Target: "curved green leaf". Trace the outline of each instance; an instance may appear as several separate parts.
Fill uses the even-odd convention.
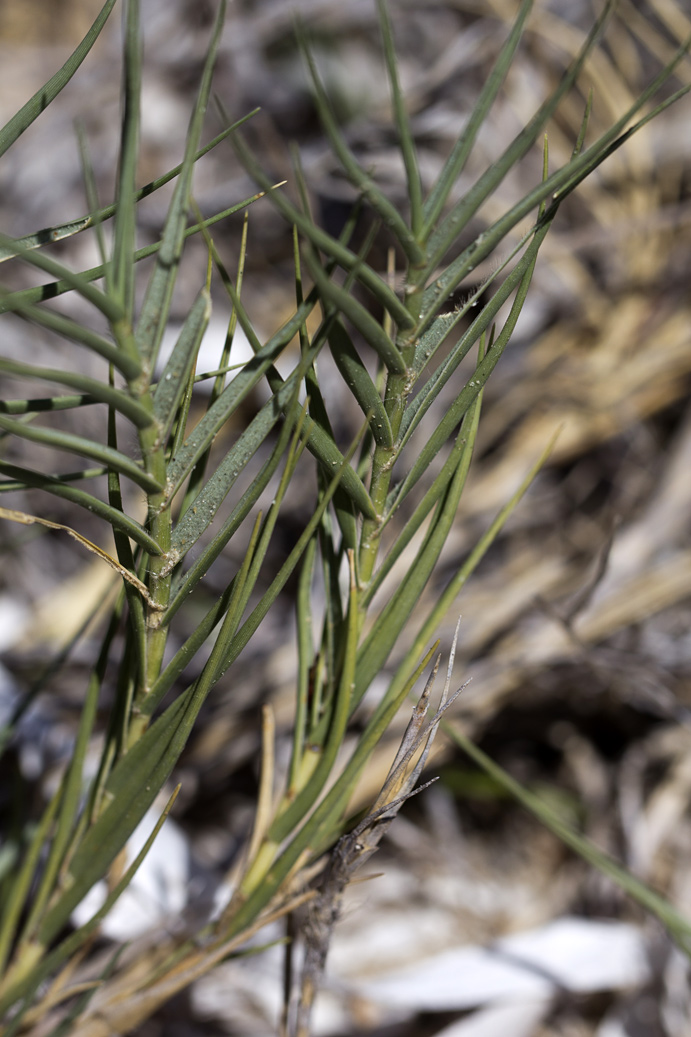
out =
[[[374,383],[356,350],[345,328],[340,320],[335,320],[329,333],[329,343],[334,360],[345,382],[364,414],[368,419],[373,438],[379,444],[386,447],[393,447],[393,437],[388,415]]]
[[[113,528],[120,529],[148,553],[157,556],[161,554],[161,547],[139,523],[84,491],[63,483],[59,477],[46,476],[41,473],[0,460],[0,472],[15,480],[24,488],[33,488],[45,490],[53,495],[70,501],[78,505],[102,518]]]
[[[18,310],[30,304],[40,303],[59,296],[73,290],[73,285],[64,280],[57,281],[31,288],[10,292],[0,293],[0,313]],[[185,240],[205,228],[210,227],[243,209],[264,196],[265,192],[261,191],[207,219],[186,228],[184,236]],[[161,240],[136,250],[134,257],[136,263],[154,254],[161,248]],[[105,274],[105,267],[101,265],[80,272],[80,276],[88,282],[102,278]],[[40,243],[25,245],[26,249],[38,247]],[[12,257],[5,256],[10,259],[19,253],[12,252]],[[3,254],[0,246],[0,261]],[[96,213],[92,219],[95,223]]]
[[[139,0],[125,0],[122,86],[122,110],[116,198],[117,202],[111,260],[106,266],[106,281],[108,293],[122,306],[129,329],[133,324],[135,248],[136,238],[136,178],[139,144],[142,44],[140,26]],[[89,196],[89,204],[95,206],[95,189],[93,199]],[[96,226],[100,230],[100,220]]]
[[[493,251],[511,229],[537,206],[549,199],[559,202],[570,193],[608,157],[621,147],[635,132],[666,108],[691,91],[691,86],[684,87],[628,128],[624,128],[665,82],[691,46],[690,38],[678,50],[674,58],[637,98],[624,115],[590,147],[579,153],[574,152],[574,157],[560,169],[545,179],[467,247],[443,272],[424,293],[421,322],[416,334],[423,334],[434,315],[467,274]],[[537,226],[554,215],[551,206]]]
[[[196,425],[177,454],[171,458],[168,471],[169,495],[171,500],[198,461],[209,447],[217,433],[252,390],[263,378],[274,362],[292,339],[314,306],[314,299],[301,305],[293,316],[263,347],[259,347],[254,357],[235,376]]]
[[[448,486],[458,468],[465,450],[469,433],[464,419],[453,447],[445,461],[442,468],[401,530],[397,531],[395,541],[367,586],[360,601],[363,606],[369,605],[389,573],[429,514],[446,492]],[[386,518],[384,524],[390,521],[396,511],[393,505]]]
[[[85,59],[101,32],[117,0],[106,0],[94,22],[80,43],[60,69],[44,84],[0,130],[0,155],[4,154],[25,130],[35,121],[67,84]]]
[[[0,972],[5,975],[5,967],[13,944],[16,938],[18,925],[35,881],[41,858],[50,837],[51,830],[62,798],[61,789],[58,788],[47,805],[28,845],[25,850],[24,858],[11,881],[10,892],[3,910],[0,931]]]
[[[313,246],[322,251],[348,272],[357,269],[357,278],[373,295],[399,327],[407,329],[414,327],[414,320],[403,304],[380,276],[355,253],[323,230],[289,201],[285,194],[277,191],[271,193],[271,201],[290,223],[294,224]],[[240,160],[258,185],[266,191],[271,190],[271,180],[265,174],[240,134],[235,133],[232,138],[233,146]]]
[[[131,380],[137,377],[142,371],[138,362],[123,352],[115,345],[97,333],[63,315],[46,308],[40,307],[15,299],[13,310],[18,316],[30,322],[45,327],[56,334],[85,347],[103,358],[121,372],[126,379]]]
[[[527,17],[533,5],[533,0],[523,0],[510,33],[474,106],[467,124],[451,152],[424,205],[424,220],[423,239],[426,240],[438,221],[448,197],[466,165],[479,131],[484,122],[510,67],[516,50],[521,38]]]
[[[0,1012],[4,1012],[20,999],[24,999],[25,1005],[44,980],[49,976],[64,962],[73,956],[97,930],[101,923],[108,915],[121,895],[129,885],[146,857],[168,814],[177,795],[177,788],[168,801],[165,808],[139,853],[112,890],[108,894],[102,906],[86,924],[65,938],[57,947],[44,957],[37,967],[6,991],[0,998]],[[5,1037],[14,1037],[23,1013],[20,1009],[5,1032]]]
[[[172,539],[172,557],[178,560],[184,556],[208,527],[220,506],[248,461],[253,457],[279,420],[301,378],[300,369],[285,381],[277,393],[258,413],[220,463],[200,491],[176,527]],[[315,455],[330,476],[336,468],[342,466],[344,459],[334,442],[313,420],[308,418],[304,423],[308,447]],[[360,510],[372,513],[373,507],[364,485],[349,464],[342,472],[342,486]]]
[[[153,803],[184,747],[189,731],[202,703],[194,685],[178,698],[115,766],[106,784],[109,804],[84,836],[70,863],[69,872],[70,881],[52,908],[46,913],[38,931],[38,940],[45,946],[53,939],[68,920],[72,912],[96,882],[106,874],[110,865]]]
[[[359,702],[375,676],[383,666],[405,623],[412,613],[436,565],[455,519],[469,469],[479,420],[481,397],[481,390],[473,400],[466,418],[463,443],[453,475],[442,495],[438,499],[437,508],[424,540],[411,567],[377,617],[358,654],[357,681],[353,696],[353,708]]]
[[[547,802],[514,779],[479,748],[458,728],[450,722],[443,722],[444,731],[469,758],[566,845],[613,882],[628,896],[659,920],[687,957],[691,954],[691,920],[683,915],[671,902],[634,876],[620,864],[560,817]]]
[[[306,263],[320,293],[336,310],[344,315],[362,335],[366,342],[378,355],[389,371],[395,374],[403,375],[407,373],[406,365],[398,349],[386,333],[382,326],[354,297],[349,291],[333,282],[327,275],[314,255],[307,251]]]
[[[408,441],[424,416],[474,344],[490,327],[502,307],[520,284],[526,272],[534,261],[535,255],[547,231],[547,227],[542,227],[535,236],[534,241],[467,329],[461,336],[444,361],[431,376],[406,408],[401,423],[398,450],[402,449]],[[428,331],[431,339],[423,337],[425,343],[429,343],[430,356],[468,310],[465,306],[455,314],[440,315]],[[475,381],[475,372],[470,380]]]
[[[220,1],[204,65],[199,92],[192,114],[187,134],[184,158],[169,208],[155,267],[148,284],[135,332],[136,345],[139,353],[152,368],[156,359],[168,315],[184,241],[193,171],[211,87],[212,76],[224,23],[227,0]]]
[[[492,346],[478,364],[473,374],[451,405],[422,449],[400,487],[397,488],[393,508],[397,507],[428,468],[433,459],[451,435],[466,412],[483,388],[509,342],[527,295],[539,249],[549,228],[547,223],[535,236],[521,263],[507,280],[517,271],[522,272],[511,310],[501,331]],[[492,318],[483,313],[477,321],[483,332]],[[492,311],[491,302],[486,309]]]
[[[17,239],[10,239],[16,242],[17,249],[0,247],[0,262],[16,257],[22,251],[43,247],[52,243],[63,240],[106,221],[114,216],[118,207],[114,202],[82,217],[37,231]],[[229,126],[198,151],[195,156],[195,163],[212,150],[258,112],[258,107]],[[181,171],[182,163],[174,167],[165,174],[136,191],[134,200],[139,201],[155,192],[173,180]],[[204,225],[208,226],[263,196],[265,192],[261,192],[242,202],[205,221]],[[137,260],[151,254],[161,246],[159,242],[134,253]],[[100,273],[91,275],[89,271],[82,273],[89,280],[93,280],[105,273],[103,267],[98,267]],[[199,225],[187,229],[186,236],[199,230]],[[30,301],[42,301],[39,297]],[[35,292],[36,288],[25,291]]]
[[[161,619],[161,624],[167,624],[199,582],[245,519],[272,477],[288,444],[292,430],[291,420],[286,420],[283,424],[279,437],[270,457],[253,480],[249,488],[245,491],[221,529],[180,580],[174,590],[169,604]]]
[[[386,3],[382,0],[377,0],[377,8],[388,75],[391,89],[393,114],[399,138],[399,145],[405,168],[406,174],[411,223],[411,236],[416,243],[421,242],[422,228],[422,187],[414,140],[399,80],[398,66],[393,39],[393,31]],[[416,264],[411,251],[410,256],[411,263]]]
[[[89,281],[83,274],[75,272],[56,260],[42,253],[26,248],[18,248],[18,240],[10,238],[6,235],[0,233],[0,248],[15,250],[17,258],[29,265],[65,282],[106,317],[110,323],[116,323],[125,316],[119,304],[105,293],[91,285]],[[17,298],[19,293],[14,293],[12,308],[15,312],[25,311],[28,307]],[[6,304],[9,293],[4,293]]]
[[[219,508],[244,468],[262,445],[281,416],[273,400],[267,403],[249,424],[237,441],[228,451],[187,509],[173,531],[171,544],[173,555],[177,562],[192,548],[212,522]]]
[[[68,371],[38,366],[0,358],[0,372],[22,378],[40,379],[70,386],[85,394],[83,397],[69,397],[75,400],[80,399],[85,402],[103,402],[125,416],[138,428],[144,428],[151,424],[153,418],[149,410],[126,392],[75,371]],[[26,408],[16,409],[11,413],[29,412],[36,409],[46,410],[63,409],[60,405],[49,406],[50,401],[45,401],[45,406],[39,407],[28,405],[42,401],[26,401]],[[8,405],[8,401],[0,402],[0,410],[4,410]]]
[[[496,191],[506,175],[529,150],[565,95],[574,83],[588,56],[595,45],[613,8],[613,0],[608,0],[603,10],[586,39],[577,56],[564,74],[559,84],[527,124],[475,184],[453,208],[440,224],[436,232],[430,237],[427,261],[427,271],[432,273],[458,235],[489,195]],[[521,17],[527,16],[527,10],[522,10]]]
[[[234,638],[224,662],[226,669],[235,661],[249,641],[289,579],[307,546],[317,530],[345,472],[350,469],[350,460],[360,440],[359,435],[339,466],[332,471],[332,476],[318,502],[314,512],[288,557],[264,594]],[[147,707],[157,703],[171,686],[216,624],[222,617],[231,597],[231,588],[227,588],[198,627],[161,675],[152,688],[147,700]]]
[[[75,482],[102,477],[107,474],[107,469],[99,467],[71,472],[61,473],[59,475],[51,476],[60,482]],[[26,489],[26,484],[24,481],[8,480],[0,480],[0,492],[15,492]]]
[[[407,642],[409,646],[404,657],[393,678],[388,693],[395,694],[399,691],[405,681],[413,663],[454,604],[458,595],[475,570],[529,488],[551,452],[557,437],[558,432],[552,438],[508,502],[502,506],[489,526],[479,539],[464,562],[453,575],[435,601],[433,606],[419,627],[417,633]]]
[[[211,296],[206,286],[200,292],[186,317],[173,350],[163,370],[154,394],[154,411],[166,438],[171,427],[181,399],[184,393],[195,364],[198,352],[209,321],[211,310]]]
[[[324,839],[339,829],[344,810],[367,760],[429,662],[439,644],[435,644],[428,652],[395,698],[387,693],[375,710],[339,778],[315,809],[297,834],[248,895],[244,889],[235,906],[231,901],[229,932],[241,932],[246,925],[257,916],[272,897],[300,858],[310,851],[318,852],[325,850]]]
[[[81,436],[59,430],[40,428],[0,415],[0,427],[21,438],[92,459],[124,475],[148,492],[153,493],[159,492],[161,488],[154,478],[125,455],[116,450]]]
[[[356,671],[357,643],[359,628],[359,612],[353,553],[350,557],[350,584],[348,612],[346,618],[346,638],[344,648],[344,661],[335,700],[331,705],[327,737],[318,761],[308,781],[285,805],[285,809],[276,816],[268,832],[269,839],[279,845],[300,824],[316,801],[331,773],[342,745],[352,707],[352,698]]]
[[[314,88],[314,98],[320,120],[330,142],[332,148],[348,178],[354,186],[378,214],[399,243],[411,265],[419,266],[425,262],[425,251],[417,241],[397,208],[381,191],[373,180],[358,163],[343,136],[332,112],[309,48],[302,35],[298,37]]]
[[[41,412],[59,411],[94,405],[100,402],[95,396],[76,394],[62,396],[7,400],[0,401],[0,413],[11,415],[32,415]]]

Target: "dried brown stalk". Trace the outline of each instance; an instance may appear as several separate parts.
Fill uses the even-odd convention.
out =
[[[370,813],[349,833],[340,838],[331,852],[318,880],[316,895],[308,904],[300,931],[304,947],[304,956],[297,1009],[293,1029],[288,1031],[295,1037],[309,1037],[311,1013],[324,969],[335,926],[341,915],[345,890],[356,872],[376,851],[382,838],[405,801],[422,791],[438,779],[432,779],[419,787],[415,787],[426,762],[442,716],[463,689],[464,685],[448,698],[460,620],[454,636],[445,683],[438,709],[429,723],[423,727],[441,655],[437,659],[408,725],[384,785]],[[419,755],[411,770],[410,763],[421,748]]]

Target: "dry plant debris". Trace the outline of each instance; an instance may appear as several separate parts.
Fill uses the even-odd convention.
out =
[[[691,137],[674,108],[571,200],[537,266],[535,304],[488,393],[480,449],[445,565],[456,568],[475,533],[507,497],[556,427],[563,426],[552,460],[463,598],[457,672],[472,680],[453,712],[488,752],[532,787],[544,789],[601,844],[689,911],[691,618],[690,457],[691,304],[687,287],[691,250]],[[654,926],[475,774],[439,737],[435,765],[443,780],[395,820],[380,855],[387,877],[350,888],[330,959],[331,986],[315,1032],[459,1037],[585,1035],[684,1033],[691,999],[687,966]],[[635,931],[650,960],[629,981],[593,992],[549,991],[535,1007],[520,999],[501,1009],[375,1003],[352,978],[375,933],[391,931],[406,950],[396,959],[391,941],[378,954],[418,969],[446,949],[487,942],[575,915],[611,918]],[[281,720],[290,708],[291,649],[286,609],[266,625],[266,642],[247,657],[240,694],[215,700],[186,756],[177,816],[205,882],[224,872],[245,834],[258,748],[257,702],[273,702],[280,758]],[[314,127],[283,3],[259,2],[236,6],[226,38],[221,89],[242,112],[256,102],[266,107],[259,135],[269,162],[287,169],[286,138],[297,138],[325,220],[336,220],[351,198],[334,175]],[[459,0],[425,11],[415,4],[392,5],[404,76],[431,176],[464,116],[464,96],[476,93],[514,4]],[[332,89],[340,93],[351,142],[395,188],[400,171],[390,159],[371,4],[323,1],[296,5],[324,39],[321,58]],[[689,29],[688,13],[679,1],[622,2],[602,53],[587,69],[582,90],[594,86],[594,122],[617,116],[635,93],[653,56],[664,57]],[[205,977],[175,1020],[160,1014],[134,1031],[143,1037],[274,1033],[277,976],[266,976],[247,959]],[[582,37],[591,5],[555,2],[540,7],[484,144],[488,162],[503,137],[534,108]],[[197,62],[206,6],[149,1],[143,5],[157,33],[148,120],[174,126],[187,76]],[[80,212],[78,165],[63,128],[52,126],[62,140],[27,139],[23,160],[32,173],[4,184],[3,223],[7,228],[21,211],[31,226],[43,223],[55,196],[73,193]],[[275,313],[289,307],[289,246],[270,209],[251,215],[251,301],[259,323],[271,332]],[[54,594],[42,559],[58,557],[58,574],[84,563],[66,544],[37,540],[27,562],[14,533],[3,526],[4,597],[37,606]],[[70,726],[74,702],[69,669],[34,719],[40,765],[47,775],[70,741],[54,733]],[[5,1],[0,27],[5,83],[43,63],[50,40],[8,27],[25,3]],[[7,672],[31,673],[44,651],[29,622],[21,648],[6,657]],[[567,107],[548,135],[556,158],[571,147],[581,114]],[[357,800],[362,807],[374,801],[396,747],[383,750]],[[95,1000],[93,1025],[77,1037],[102,1037],[108,1004],[122,1004],[122,989]],[[248,193],[238,170],[199,183],[199,203],[222,182],[230,194]],[[170,164],[164,131],[148,159],[156,171]],[[92,80],[99,92],[110,89],[107,47]],[[533,182],[536,165],[527,163],[507,197]],[[91,666],[87,643],[69,665],[76,676]],[[135,969],[156,961],[158,935]],[[368,70],[364,93],[351,69]],[[691,77],[689,61],[678,72],[682,83]],[[348,879],[352,861],[342,848]],[[214,949],[219,961],[232,948]]]

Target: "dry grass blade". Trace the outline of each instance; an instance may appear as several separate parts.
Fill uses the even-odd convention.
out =
[[[136,588],[148,604],[153,606],[147,587],[135,574],[126,568],[104,550],[70,527],[57,522],[12,509],[0,508],[0,518],[26,525],[38,524],[46,528],[58,530],[65,532],[84,547],[101,559],[120,575],[132,586]]]

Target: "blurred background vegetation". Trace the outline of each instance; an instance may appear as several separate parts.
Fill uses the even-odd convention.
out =
[[[552,457],[459,602],[463,618],[455,673],[471,681],[453,715],[488,753],[598,843],[691,914],[691,732],[691,544],[689,537],[691,446],[691,132],[687,99],[646,128],[565,202],[541,252],[530,295],[509,350],[489,384],[471,480],[437,579],[440,588],[556,430],[562,429]],[[411,1037],[458,1032],[470,1006],[445,1001],[385,1007],[358,993],[363,975],[422,965],[445,950],[547,925],[564,916],[625,921],[637,927],[647,967],[617,986],[547,997],[533,1019],[504,1033],[562,1037],[683,1034],[691,1009],[687,970],[659,929],[438,738],[434,770],[443,780],[407,806],[390,831],[376,867],[387,875],[354,891],[329,967],[332,985],[317,1021],[322,1033]],[[355,201],[321,136],[292,28],[293,7],[310,28],[320,69],[352,148],[396,200],[404,198],[404,176],[391,135],[388,94],[371,0],[237,0],[231,6],[215,83],[224,107],[236,118],[261,105],[247,135],[276,180],[290,179],[290,144],[299,146],[314,208],[329,231],[337,233]],[[209,875],[230,865],[254,807],[261,703],[272,701],[281,733],[291,715],[295,650],[290,587],[247,650],[239,677],[231,672],[213,695],[184,756],[174,816],[191,859],[189,904]],[[15,236],[86,211],[73,120],[83,120],[103,198],[113,187],[120,40],[114,21],[74,81],[10,152],[0,172],[0,225]],[[390,1],[390,11],[424,179],[432,181],[465,121],[517,8],[513,0]],[[0,526],[1,692],[9,702],[74,634],[112,583],[111,576],[58,533]],[[605,39],[547,133],[554,165],[568,158],[592,87],[592,136],[616,119],[691,30],[688,4],[681,0],[621,0]],[[207,0],[142,0],[146,48],[141,183],[177,163],[215,5]],[[541,0],[458,193],[490,162],[548,94],[593,22],[595,5],[585,0]],[[66,57],[101,6],[94,0],[5,0],[0,7],[0,121],[4,122]],[[144,1037],[271,1033],[280,980],[250,961],[209,978],[138,1031]],[[12,800],[12,769],[30,776],[41,802],[70,743],[94,649],[88,633],[26,719],[25,736],[4,759],[0,810],[32,809]],[[268,336],[293,309],[292,236],[269,204],[252,205],[243,298],[257,326]],[[195,197],[202,210],[228,206],[254,190],[229,147],[209,155],[195,175]],[[541,158],[537,151],[513,171],[472,228],[473,232],[539,179]],[[274,550],[289,548],[305,520],[300,499],[288,500]],[[155,238],[166,203],[158,195],[141,205],[142,243]],[[227,257],[236,257],[243,220],[238,216],[217,227],[214,240]],[[383,748],[358,795],[363,805],[375,796],[391,759]],[[91,244],[78,238],[63,250],[69,262],[92,266]],[[369,261],[384,271],[389,242],[383,233]],[[331,419],[351,435],[358,418],[345,410]],[[184,314],[197,290],[196,277],[176,302]],[[690,81],[691,60],[685,61],[669,89]],[[218,592],[231,568],[230,558],[212,574]],[[55,346],[33,331],[32,347],[52,354]],[[448,646],[456,616],[438,633]],[[219,299],[218,328],[228,313]],[[29,276],[13,269],[10,284]],[[219,126],[210,112],[209,137]]]

